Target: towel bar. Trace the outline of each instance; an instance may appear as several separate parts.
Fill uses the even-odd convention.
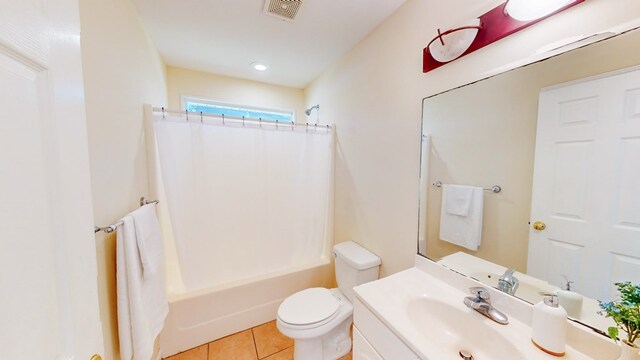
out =
[[[123,224],[125,222],[121,221],[116,222],[116,223],[109,225],[105,227],[100,227],[96,225],[94,225],[94,234],[103,231],[108,234],[114,232],[117,228],[119,226]],[[144,198],[146,197],[141,197],[140,200],[140,205],[141,207],[148,204],[158,204],[160,200],[155,200],[149,201]]]
[[[502,190],[501,186],[497,185],[495,185],[490,188],[483,188],[483,190],[487,191],[491,191],[494,193],[500,193]],[[433,185],[437,187],[442,187],[443,185],[444,184],[440,181],[436,181]]]

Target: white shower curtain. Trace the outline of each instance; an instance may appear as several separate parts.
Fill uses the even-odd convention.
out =
[[[323,256],[330,222],[328,217],[331,195],[333,149],[333,131],[325,129],[309,129],[280,125],[277,130],[269,125],[261,126],[228,122],[222,126],[216,118],[201,125],[200,120],[188,122],[183,117],[155,114],[154,121],[160,164],[181,271],[186,290],[196,290],[319,262]]]

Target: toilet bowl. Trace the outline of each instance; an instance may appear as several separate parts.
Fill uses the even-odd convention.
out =
[[[299,292],[286,299],[278,310],[277,326],[281,333],[295,340],[294,353],[294,359],[298,360],[303,359],[337,359],[348,353],[351,347],[350,326],[352,322],[353,306],[338,289],[310,288]]]
[[[335,258],[336,278],[339,287],[333,289],[319,288],[312,288],[303,290],[292,295],[283,301],[278,310],[276,325],[282,334],[294,339],[294,360],[335,360],[347,354],[351,348],[350,328],[352,323],[354,287],[363,283],[376,280],[379,274],[380,259],[369,251],[350,241],[335,245],[333,252]]]

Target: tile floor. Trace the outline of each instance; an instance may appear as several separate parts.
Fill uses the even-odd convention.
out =
[[[275,320],[255,327],[200,346],[164,359],[167,360],[293,360],[293,340],[283,335],[277,330]],[[352,360],[351,352],[338,360]]]

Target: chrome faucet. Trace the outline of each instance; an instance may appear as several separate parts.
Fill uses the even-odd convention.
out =
[[[510,295],[514,295],[519,285],[519,281],[514,275],[516,269],[509,269],[499,278],[498,285],[498,289]]]
[[[476,311],[490,319],[500,324],[504,325],[508,324],[508,317],[503,313],[493,307],[490,302],[490,295],[487,289],[482,287],[473,287],[469,289],[471,293],[476,296],[466,297],[464,299],[464,304],[468,307]]]

